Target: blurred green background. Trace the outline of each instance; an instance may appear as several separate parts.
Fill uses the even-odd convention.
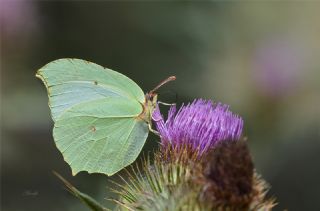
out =
[[[52,123],[49,112],[45,88],[35,76],[36,70],[52,60],[68,57],[85,59],[121,72],[135,81],[146,91],[151,89],[160,81],[170,75],[176,75],[178,80],[160,89],[160,97],[162,101],[188,102],[195,98],[205,98],[230,104],[231,110],[243,116],[245,123],[244,133],[249,139],[249,143],[257,170],[272,186],[270,194],[276,197],[279,203],[275,210],[320,210],[319,198],[320,194],[320,53],[320,2],[258,2],[248,1],[244,3],[202,2],[198,3],[186,2],[174,3],[160,2],[54,1],[0,0],[1,46],[1,208],[8,211],[23,210],[87,210],[73,196],[63,189],[63,185],[52,174],[52,170],[58,171],[82,190],[93,195],[108,207],[112,207],[111,203],[104,199],[112,196],[108,190],[110,185],[106,176],[81,173],[75,177],[71,177],[71,171],[56,148],[52,138]],[[148,139],[146,148],[148,150],[156,146],[156,137],[152,136]]]

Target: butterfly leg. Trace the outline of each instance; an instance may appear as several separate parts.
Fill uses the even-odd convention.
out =
[[[152,130],[152,125],[150,122],[148,125],[150,131],[156,135],[160,136],[159,132],[153,129]]]
[[[157,103],[162,105],[171,106],[176,105],[176,103],[166,103],[161,101],[157,101]]]

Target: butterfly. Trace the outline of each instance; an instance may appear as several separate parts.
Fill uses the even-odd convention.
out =
[[[163,81],[151,91],[145,94],[142,90],[133,80],[118,72],[103,67],[94,63],[79,59],[59,59],[49,63],[37,71],[36,76],[41,79],[47,90],[52,118],[54,122],[53,135],[54,140],[57,147],[63,155],[64,159],[70,166],[74,175],[81,171],[86,171],[90,173],[102,173],[111,176],[136,160],[144,145],[150,131],[158,133],[152,129],[152,114],[156,107],[157,101],[157,95],[156,90],[164,84],[168,82],[176,79],[176,76],[172,76]]]

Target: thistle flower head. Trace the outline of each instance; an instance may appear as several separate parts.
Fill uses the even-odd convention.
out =
[[[269,211],[275,204],[274,199],[267,198],[266,194],[269,188],[265,182],[255,171],[247,143],[244,139],[236,141],[225,140],[210,150],[197,162],[177,162],[171,159],[163,159],[163,153],[160,148],[156,153],[152,165],[149,157],[144,161],[142,166],[132,167],[132,171],[127,171],[129,180],[121,177],[123,184],[116,183],[117,187],[113,191],[121,196],[118,200],[114,200],[119,206],[119,210],[194,210],[203,211],[208,210],[231,211],[254,211],[259,210]],[[183,161],[188,158],[186,152],[189,148],[183,148],[178,152]],[[175,155],[176,152],[168,150]]]
[[[152,166],[149,157],[144,163],[142,171],[133,169],[133,174],[129,173],[130,182],[123,179],[124,184],[114,191],[120,195],[120,199],[115,201],[119,206],[120,210],[233,210],[270,210],[274,205],[274,200],[266,198],[267,185],[255,172],[247,143],[241,136],[244,121],[238,116],[229,111],[229,106],[207,100],[198,99],[187,105],[183,105],[177,112],[176,106],[171,106],[166,122],[161,114],[158,105],[152,116],[161,137],[162,147],[156,152]]]
[[[237,141],[224,141],[217,145],[214,149],[210,151],[202,161],[202,172],[195,172],[195,177],[196,179],[198,174],[198,182],[202,188],[200,195],[203,203],[211,203],[213,208],[217,208],[221,207],[228,208],[222,210],[270,210],[275,204],[275,200],[272,198],[267,198],[266,194],[269,188],[267,183],[255,172],[253,163],[246,140],[243,138]]]
[[[171,106],[171,107],[168,113],[168,117],[166,122],[160,112],[159,107],[157,107],[153,114],[153,118],[157,129],[161,137],[161,143],[164,147],[169,146],[173,146],[174,148],[178,148],[182,146],[188,146],[202,154],[207,151],[221,141],[226,140],[238,140],[241,136],[243,125],[243,120],[238,116],[229,111],[229,106],[219,103],[214,103],[210,100],[197,99],[191,103],[184,105],[177,111],[176,106]]]

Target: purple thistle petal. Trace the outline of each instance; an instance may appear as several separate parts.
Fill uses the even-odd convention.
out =
[[[242,134],[243,122],[242,118],[228,110],[230,106],[219,103],[214,103],[210,100],[197,99],[186,105],[182,105],[178,112],[175,105],[170,107],[170,108],[166,122],[161,114],[158,105],[153,114],[153,120],[154,120],[158,131],[161,137],[161,143],[163,146],[172,145],[176,147],[187,145],[200,152],[200,154],[215,146],[219,142],[225,140],[238,140]]]

